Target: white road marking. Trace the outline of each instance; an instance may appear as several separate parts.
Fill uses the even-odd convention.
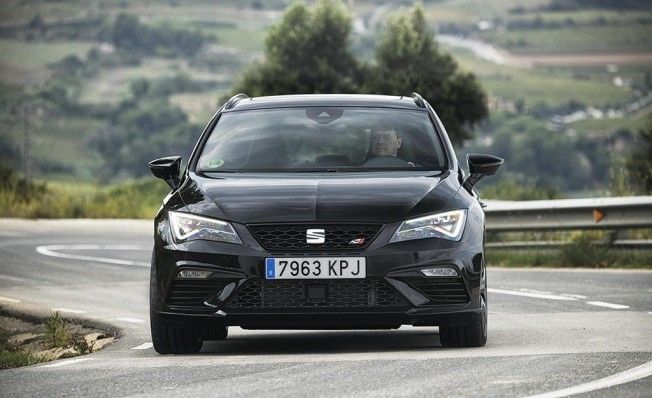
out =
[[[140,319],[127,317],[117,317],[114,319],[121,321],[132,323],[144,323],[145,321]]]
[[[150,267],[150,263],[135,261],[109,258],[62,253],[61,253],[56,250],[121,250],[148,251],[152,249],[141,246],[129,245],[46,245],[36,247],[36,251],[43,255],[60,258],[80,260],[84,261],[99,262],[113,264],[146,267]]]
[[[652,361],[636,367],[601,379],[567,388],[533,396],[527,398],[550,398],[565,397],[573,395],[585,393],[638,380],[652,375]]]
[[[150,342],[146,342],[130,349],[135,350],[145,350],[153,347],[153,344]]]
[[[488,288],[488,292],[493,293],[510,295],[546,299],[550,300],[571,301],[575,301],[576,298],[551,294],[533,293],[518,291],[506,290],[502,289]]]
[[[13,303],[19,303],[22,301],[20,300],[11,298],[0,296],[0,301],[4,302]]]
[[[590,301],[586,304],[597,306],[609,308],[614,309],[625,309],[630,308],[630,307],[626,305],[616,304],[606,302],[596,301]]]
[[[81,362],[86,361],[92,360],[94,358],[75,358],[73,359],[61,361],[57,361],[57,362],[41,366],[39,367],[42,368],[49,368],[56,367],[65,366]]]
[[[563,296],[575,298],[580,299],[584,299],[587,297],[583,295],[574,294],[570,294],[562,293],[561,295]]]
[[[16,232],[4,231],[0,231],[0,236],[7,237],[20,237],[24,236],[24,233]]]
[[[52,311],[57,312],[67,313],[78,314],[83,314],[87,311],[74,309],[63,308],[51,308]]]
[[[0,275],[0,279],[16,282],[22,283],[31,281],[32,279],[25,278],[12,276],[6,275]]]
[[[544,294],[547,295],[552,294],[552,292],[546,291],[533,290],[533,289],[520,288],[519,291],[524,292],[540,294]]]

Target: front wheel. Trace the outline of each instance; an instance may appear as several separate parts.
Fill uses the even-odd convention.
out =
[[[487,306],[484,297],[481,297],[481,316],[476,319],[472,322],[466,325],[460,326],[440,326],[439,329],[440,340],[443,347],[481,347],[485,345],[487,340],[487,317],[488,319]]]
[[[150,322],[153,347],[160,354],[186,354],[197,353],[201,350],[203,342],[200,337],[200,329],[194,327],[182,326],[176,326],[167,321],[157,314],[152,311],[150,314]]]

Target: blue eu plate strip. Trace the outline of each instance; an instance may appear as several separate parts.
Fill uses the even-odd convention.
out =
[[[266,278],[269,279],[275,279],[275,259],[273,258],[266,258],[265,263],[266,261]]]

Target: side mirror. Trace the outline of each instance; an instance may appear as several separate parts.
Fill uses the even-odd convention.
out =
[[[469,172],[469,176],[463,181],[463,187],[470,193],[474,185],[486,176],[494,175],[502,164],[504,163],[504,159],[495,156],[483,154],[467,154],[467,161]]]
[[[180,175],[181,162],[182,158],[179,156],[172,156],[154,160],[148,163],[150,170],[154,176],[163,180],[174,190],[179,186],[180,182],[179,173]]]

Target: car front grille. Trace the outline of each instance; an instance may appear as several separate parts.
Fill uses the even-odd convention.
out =
[[[320,251],[337,249],[338,250],[358,250],[365,249],[377,235],[382,225],[377,224],[253,224],[247,226],[253,235],[266,250],[287,252],[298,251]],[[325,229],[325,240],[323,244],[307,244],[306,239],[306,233],[308,229]]]
[[[226,304],[227,310],[287,309],[313,310],[338,310],[343,311],[361,309],[403,308],[408,305],[406,299],[397,291],[383,280],[376,278],[315,281],[293,280],[267,280],[256,278],[247,281]],[[308,285],[324,285],[327,293],[323,299],[314,300],[306,296],[306,287]]]
[[[401,280],[422,293],[430,300],[430,304],[466,304],[470,300],[468,291],[461,277],[451,278],[429,278],[421,277],[419,278],[402,278]]]
[[[167,305],[173,309],[211,310],[211,307],[204,304],[205,301],[224,287],[228,281],[221,279],[184,280],[178,280],[174,279],[171,287],[166,298]]]

